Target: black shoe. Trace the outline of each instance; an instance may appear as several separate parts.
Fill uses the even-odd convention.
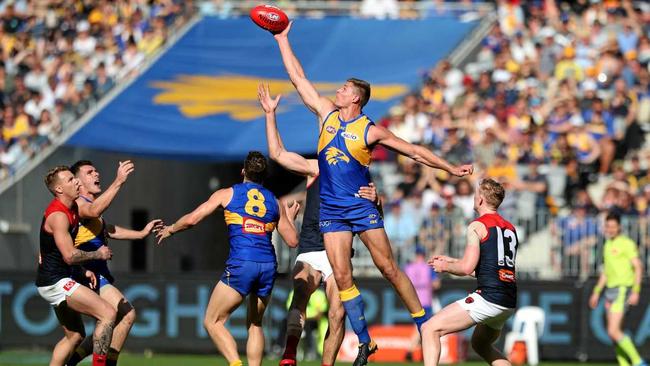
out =
[[[359,351],[357,356],[352,366],[365,366],[368,362],[368,358],[378,350],[378,348],[375,342],[371,340],[369,343],[363,343],[359,344]]]

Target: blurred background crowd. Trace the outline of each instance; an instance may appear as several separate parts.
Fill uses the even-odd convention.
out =
[[[72,122],[94,107],[113,87],[135,76],[144,63],[164,45],[172,31],[187,21],[193,9],[192,2],[176,0],[98,1],[51,0],[45,1],[23,0],[1,1],[0,10],[1,25],[0,35],[0,180],[16,172],[44,148]]]

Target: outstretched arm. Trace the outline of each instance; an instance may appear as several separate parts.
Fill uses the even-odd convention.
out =
[[[268,85],[259,84],[258,89],[258,98],[266,116],[266,133],[269,150],[269,154],[270,158],[288,170],[300,175],[307,176],[314,176],[318,175],[318,162],[313,159],[307,159],[296,153],[287,151],[284,146],[277,127],[275,111],[280,100],[281,96],[279,95],[274,99],[271,98]]]
[[[232,188],[227,188],[216,191],[209,199],[199,206],[193,211],[183,216],[171,225],[165,227],[157,233],[158,243],[159,244],[166,238],[178,232],[186,230],[192,227],[202,221],[206,217],[215,211],[218,207],[224,207],[229,203],[232,198],[233,192]]]
[[[473,165],[464,165],[456,167],[432,152],[423,146],[411,144],[396,136],[386,128],[374,125],[369,128],[367,139],[369,145],[377,143],[408,157],[420,163],[430,167],[444,170],[453,175],[461,177],[467,175],[472,174],[473,170]]]
[[[134,170],[134,164],[129,160],[122,162],[120,162],[117,170],[117,176],[111,185],[98,197],[92,202],[88,202],[82,198],[78,198],[76,201],[79,209],[79,215],[83,218],[99,218],[105,210],[109,207],[121,187],[126,181],[128,177]]]
[[[328,113],[335,109],[333,102],[327,98],[320,96],[318,92],[310,81],[306,77],[302,67],[300,63],[293,52],[288,38],[288,34],[292,25],[291,21],[286,29],[282,32],[273,36],[278,43],[282,58],[284,64],[291,81],[304,103],[308,108],[322,119],[326,117]]]
[[[143,239],[152,232],[156,232],[163,229],[164,226],[162,220],[156,219],[151,221],[141,230],[135,230],[129,229],[115,225],[111,224],[107,224],[107,231],[108,235],[111,239],[124,240],[134,240]]]
[[[480,252],[480,242],[487,234],[487,230],[484,224],[477,222],[473,222],[468,226],[467,239],[467,243],[463,258],[459,259],[451,258],[442,256],[440,257],[435,257],[428,262],[436,272],[446,272],[460,276],[469,276],[474,272],[479,260]]]
[[[298,246],[299,240],[298,233],[294,222],[301,205],[295,200],[289,208],[289,203],[285,200],[279,204],[280,210],[280,217],[277,228],[279,233],[289,247],[294,248]]]

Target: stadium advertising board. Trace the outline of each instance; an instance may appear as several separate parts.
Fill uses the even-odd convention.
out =
[[[214,285],[219,277],[214,274],[184,275],[169,277],[138,275],[118,276],[118,285],[137,308],[137,318],[127,344],[128,350],[139,351],[148,349],[164,352],[216,352],[202,324],[203,315]],[[542,307],[546,314],[545,330],[540,342],[542,359],[568,359],[587,358],[591,360],[613,360],[613,350],[607,337],[603,303],[594,312],[588,308],[587,304],[593,281],[580,286],[573,282],[520,281],[519,306],[533,305]],[[62,335],[55,316],[45,301],[40,298],[33,283],[33,273],[1,273],[0,278],[0,348],[36,346],[52,347]],[[358,284],[366,302],[366,317],[371,325],[386,327],[391,325],[410,324],[410,316],[391,287],[382,279],[359,279]],[[625,328],[646,358],[650,358],[650,296],[641,296],[641,303],[628,313]],[[286,316],[285,305],[290,289],[288,280],[279,280],[273,292],[273,298],[265,320],[268,342],[277,342]],[[462,297],[471,289],[472,282],[448,279],[443,281],[443,287],[438,299],[445,305]],[[244,307],[240,307],[228,322],[235,339],[242,343],[246,336]],[[87,319],[87,334],[91,333],[92,321]],[[641,293],[650,293],[650,286],[645,285]]]

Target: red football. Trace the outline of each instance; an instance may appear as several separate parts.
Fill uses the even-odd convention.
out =
[[[274,33],[278,33],[283,31],[288,26],[289,20],[286,14],[280,9],[276,7],[268,5],[259,5],[251,9],[249,16],[253,22],[262,28]]]

